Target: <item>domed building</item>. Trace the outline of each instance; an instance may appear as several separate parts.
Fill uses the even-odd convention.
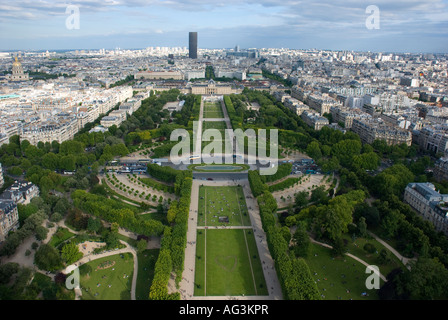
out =
[[[13,64],[12,69],[12,73],[10,77],[10,81],[28,81],[29,79],[29,75],[24,73],[23,70],[22,64],[19,62],[17,57],[15,57],[15,61]]]

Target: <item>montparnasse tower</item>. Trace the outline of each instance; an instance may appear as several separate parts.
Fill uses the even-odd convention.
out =
[[[12,69],[12,73],[10,79],[10,81],[28,81],[29,79],[29,75],[24,73],[23,68],[21,63],[19,62],[17,57],[15,57],[15,61],[13,63]]]

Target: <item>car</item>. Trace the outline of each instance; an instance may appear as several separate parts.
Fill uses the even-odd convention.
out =
[[[214,179],[212,178],[207,178],[207,180],[212,181]]]

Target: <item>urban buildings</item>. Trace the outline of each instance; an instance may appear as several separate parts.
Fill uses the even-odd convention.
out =
[[[323,127],[329,124],[329,120],[326,118],[319,115],[319,113],[313,112],[306,110],[302,112],[301,117],[304,121],[304,122],[315,130],[319,130]]]
[[[12,201],[8,201],[0,200],[0,243],[4,241],[10,231],[16,230],[19,226],[19,219],[17,205]]]
[[[403,143],[411,147],[412,141],[412,136],[411,132],[404,129],[389,126],[382,121],[377,119],[369,118],[363,119],[353,119],[352,124],[351,130],[359,135],[363,143],[371,144],[376,140],[384,140],[389,145],[397,145]]]
[[[0,201],[12,201],[16,204],[23,204],[25,205],[30,203],[31,199],[39,195],[39,188],[31,182],[19,181],[15,181],[12,185],[5,190],[0,196]]]
[[[29,75],[24,73],[22,65],[18,60],[17,56],[16,55],[12,68],[12,73],[10,77],[10,81],[16,82],[17,81],[28,81],[29,79]]]
[[[444,181],[448,181],[448,158],[444,157],[443,157],[436,161],[433,172],[433,175],[436,180],[436,181],[440,182]]]
[[[448,194],[441,194],[435,190],[435,186],[430,183],[411,183],[407,185],[404,194],[404,201],[410,205],[415,210],[426,220],[430,221],[434,226],[437,231],[441,231],[446,235],[448,235]]]
[[[0,188],[3,187],[4,183],[3,171],[1,163],[0,164]]]

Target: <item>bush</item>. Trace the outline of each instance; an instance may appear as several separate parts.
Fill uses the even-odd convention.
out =
[[[371,254],[375,252],[376,252],[376,248],[373,244],[369,243],[366,243],[363,248],[365,251]]]

